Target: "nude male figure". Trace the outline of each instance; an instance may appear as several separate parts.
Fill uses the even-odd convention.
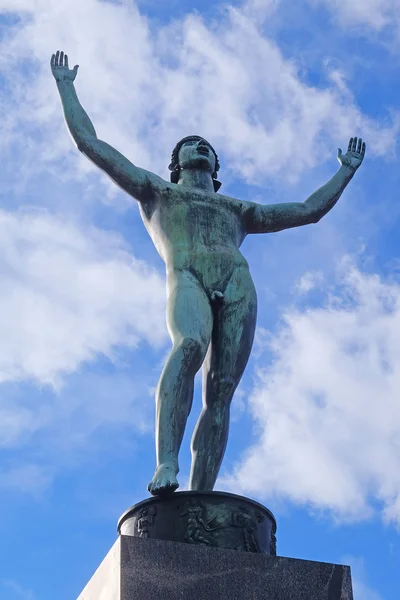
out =
[[[167,289],[167,323],[172,342],[172,348],[159,382],[156,397],[156,444],[157,468],[148,489],[154,495],[172,492],[178,488],[178,456],[187,420],[192,404],[195,375],[203,364],[203,407],[192,440],[191,490],[213,490],[228,440],[230,404],[248,360],[253,341],[257,309],[256,293],[247,263],[239,249],[247,234],[276,232],[285,229],[318,222],[334,206],[364,158],[366,144],[352,137],[346,153],[338,152],[340,168],[330,181],[310,196],[305,202],[264,205],[240,200],[217,193],[220,185],[216,180],[219,164],[217,156],[211,145],[199,136],[191,136],[179,142],[173,153],[171,165],[171,183],[134,165],[110,145],[98,139],[94,127],[79,101],[73,84],[79,67],[69,68],[67,55],[59,51],[51,58],[51,69],[57,83],[68,128],[79,150],[112,178],[120,187],[137,200],[144,224],[156,248],[166,265]]]

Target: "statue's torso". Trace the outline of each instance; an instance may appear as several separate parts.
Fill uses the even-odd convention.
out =
[[[231,276],[234,269],[238,267],[248,267],[247,262],[239,250],[241,244],[245,236],[244,220],[248,204],[239,200],[218,194],[204,192],[175,185],[171,185],[162,191],[151,201],[140,207],[143,221],[160,255],[166,264],[167,273],[173,273],[180,270],[189,270],[207,287],[221,288]]]

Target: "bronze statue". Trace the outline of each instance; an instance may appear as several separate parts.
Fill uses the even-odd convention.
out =
[[[230,403],[247,363],[253,342],[257,310],[256,293],[246,260],[239,249],[247,234],[267,233],[318,222],[334,206],[365,157],[365,144],[361,139],[351,138],[345,155],[339,148],[338,159],[341,166],[332,179],[309,197],[305,202],[265,205],[244,201],[217,193],[220,184],[216,179],[219,166],[218,158],[212,146],[201,136],[189,136],[179,142],[173,152],[171,164],[171,182],[134,165],[114,148],[97,138],[96,131],[78,99],[73,83],[79,66],[69,70],[67,54],[58,51],[51,59],[51,69],[57,83],[68,128],[79,150],[112,178],[120,187],[137,200],[144,224],[156,248],[166,265],[167,287],[167,323],[172,342],[172,348],[159,382],[156,401],[156,434],[157,468],[148,488],[153,495],[171,492],[178,488],[178,455],[192,402],[195,374],[203,364],[203,408],[192,439],[191,490],[212,490],[220,468],[228,439]]]

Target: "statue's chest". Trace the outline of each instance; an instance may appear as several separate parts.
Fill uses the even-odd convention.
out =
[[[169,193],[160,206],[160,210],[166,215],[176,218],[203,223],[207,229],[212,223],[223,222],[226,226],[230,222],[233,224],[241,220],[242,206],[240,202],[215,194],[198,193],[194,192],[186,193]]]

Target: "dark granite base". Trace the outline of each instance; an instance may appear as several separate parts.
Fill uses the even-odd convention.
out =
[[[77,600],[353,600],[350,568],[345,566],[281,557],[172,542],[138,538],[121,535]]]

